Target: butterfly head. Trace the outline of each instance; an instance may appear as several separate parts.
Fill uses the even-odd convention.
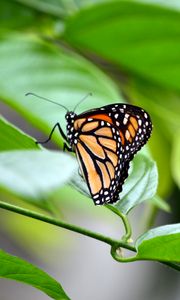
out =
[[[67,112],[65,116],[67,123],[67,138],[69,142],[70,146],[72,146],[76,143],[75,132],[74,123],[76,115],[74,112],[70,111],[71,112]]]
[[[69,124],[69,122],[72,123],[74,122],[74,119],[76,115],[76,113],[72,111],[68,111],[65,116],[66,119]]]

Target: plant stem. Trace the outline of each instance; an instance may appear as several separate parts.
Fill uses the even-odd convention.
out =
[[[122,240],[118,241],[102,235],[100,234],[81,227],[71,224],[62,221],[52,217],[32,211],[31,210],[20,207],[10,204],[9,203],[0,201],[0,208],[7,210],[35,219],[40,220],[47,223],[75,232],[79,233],[83,235],[88,236],[95,239],[106,243],[112,246],[118,243],[119,247],[125,248],[132,251],[136,251],[135,247],[132,246]]]
[[[122,221],[125,228],[125,234],[122,238],[122,240],[126,242],[127,241],[129,240],[132,234],[132,232],[130,224],[128,219],[127,216],[122,213],[115,207],[111,205],[106,205],[106,207],[112,211],[121,218]]]
[[[115,245],[115,243],[111,248],[111,254],[114,259],[119,262],[132,262],[137,260],[136,257],[136,255],[131,257],[123,257],[122,253],[122,249],[119,246],[119,244]],[[118,253],[118,249],[119,251],[121,253]]]
[[[136,252],[136,250],[134,246],[130,245],[122,240],[115,240],[97,233],[78,226],[73,225],[48,216],[43,214],[38,213],[30,210],[10,204],[6,202],[0,201],[0,208],[13,212],[38,220],[63,228],[64,228],[71,231],[76,232],[103,242],[110,245],[111,247],[111,254],[114,259],[119,262],[128,262],[137,261],[136,256],[127,258],[123,257],[117,253],[117,249],[121,247],[132,251]],[[180,270],[180,266],[178,264],[169,262],[164,262],[160,261],[160,263],[164,264],[170,267],[179,271]]]

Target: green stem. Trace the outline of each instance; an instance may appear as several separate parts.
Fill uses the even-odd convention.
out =
[[[131,238],[132,232],[130,224],[128,219],[127,216],[122,213],[115,207],[111,205],[106,205],[106,207],[112,211],[121,218],[122,222],[123,222],[125,229],[125,234],[122,238],[122,240],[126,242]]]
[[[119,243],[112,245],[111,250],[111,254],[114,259],[119,262],[132,262],[137,260],[136,257],[137,256],[128,257],[124,257],[122,253],[122,249],[120,247]],[[120,253],[117,252],[119,251]]]
[[[115,240],[110,238],[83,228],[59,220],[33,211],[10,204],[9,203],[0,201],[0,208],[7,210],[38,220],[40,220],[47,223],[75,232],[79,233],[83,235],[88,236],[95,239],[106,243],[110,245],[111,247],[111,254],[114,259],[119,262],[131,262],[137,260],[136,256],[127,258],[125,258],[118,254],[117,251],[120,247],[123,248],[136,252],[136,250],[134,246],[130,245],[122,240]],[[160,262],[169,266],[177,270],[180,270],[180,266],[177,264],[169,262],[164,262],[160,261]]]
[[[111,246],[119,244],[119,247],[125,248],[132,251],[136,251],[135,247],[134,247],[123,241],[124,240],[119,241],[112,239],[109,237],[104,236],[100,234],[86,229],[72,224],[67,223],[49,216],[32,211],[31,210],[20,207],[4,202],[0,201],[0,208],[7,210],[35,219],[40,220],[47,223],[55,225],[62,228],[85,235],[108,244]]]

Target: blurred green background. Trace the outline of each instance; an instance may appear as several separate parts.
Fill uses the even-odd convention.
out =
[[[169,223],[179,222],[180,195],[179,191],[180,183],[180,2],[160,0],[125,1],[41,0],[0,0],[0,112],[6,119],[37,139],[43,139],[50,131],[54,124],[59,121],[65,129],[64,111],[48,103],[32,98],[26,98],[24,94],[30,91],[59,102],[70,109],[90,91],[94,96],[89,98],[78,107],[78,112],[116,102],[127,102],[141,106],[151,114],[154,127],[152,136],[148,144],[148,151],[158,164],[159,180],[158,194],[171,206],[171,214],[166,213],[149,204],[143,205],[130,215],[135,237],[148,226]],[[2,247],[41,266],[57,278],[73,300],[95,299],[100,300],[139,299],[178,299],[179,287],[177,274],[172,270],[149,262],[120,265],[112,260],[105,245],[101,245],[97,242],[11,213],[1,211],[0,243]],[[103,209],[96,209],[92,202],[67,186],[61,189],[61,201],[59,201],[59,191],[51,196],[50,200],[59,216],[70,221],[113,236],[119,236],[119,223],[115,216]],[[49,299],[39,292],[18,283],[1,280],[0,285],[1,300],[18,299]],[[39,203],[26,202],[1,188],[0,198],[14,203],[26,205],[33,208],[34,204],[39,207]],[[52,144],[47,147],[57,148],[62,147],[62,141],[56,132]],[[0,137],[2,142],[5,135],[1,126]],[[1,143],[1,151],[5,150]]]

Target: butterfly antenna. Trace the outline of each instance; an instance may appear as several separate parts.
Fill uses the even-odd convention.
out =
[[[64,108],[68,113],[68,109],[63,105],[51,100],[44,97],[43,97],[31,92],[29,92],[24,95],[26,96],[33,96],[41,99],[46,101],[57,105]]]
[[[73,110],[74,113],[76,109],[87,97],[92,96],[92,94],[91,92],[87,94],[75,105],[75,106]]]

